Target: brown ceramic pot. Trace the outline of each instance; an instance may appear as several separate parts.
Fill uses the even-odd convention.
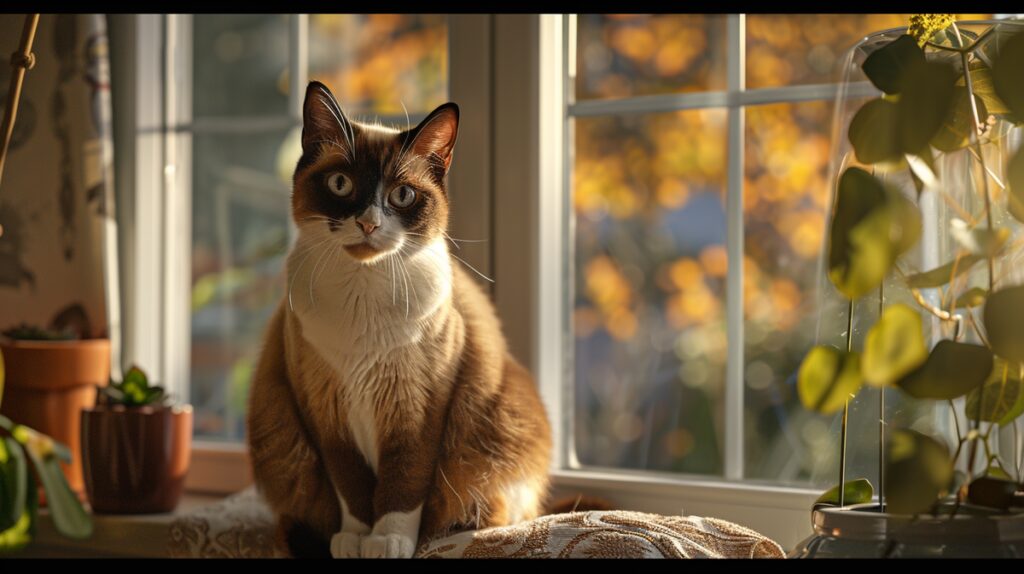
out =
[[[96,402],[96,386],[108,385],[110,370],[110,342],[104,338],[66,341],[13,341],[0,344],[6,371],[6,383],[0,413],[16,422],[35,429],[68,446],[72,453],[72,462],[62,466],[70,487],[82,497],[84,491],[82,472],[82,457],[79,447],[80,414],[83,408],[91,408]]]
[[[121,514],[160,513],[173,511],[182,495],[190,458],[193,414],[191,406],[157,407],[148,406],[127,408],[121,405],[98,405],[82,412],[82,446],[86,489],[94,513]]]

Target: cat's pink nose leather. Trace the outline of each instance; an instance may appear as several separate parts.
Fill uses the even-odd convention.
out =
[[[371,235],[379,226],[372,223],[357,222],[367,236]]]

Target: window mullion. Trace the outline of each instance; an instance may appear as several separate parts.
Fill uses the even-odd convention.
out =
[[[309,14],[294,14],[289,17],[289,81],[290,79],[288,110],[290,116],[300,121],[302,117],[302,109],[306,85],[309,77]]]
[[[162,381],[169,392],[174,393],[181,402],[188,402],[190,391],[190,362],[191,332],[190,328],[191,266],[191,154],[192,134],[187,132],[175,133],[175,127],[191,122],[192,106],[192,16],[177,14],[166,16],[165,104],[164,117],[165,135],[163,166],[164,183],[163,188],[163,247],[163,329],[164,337]]]
[[[726,198],[726,245],[728,257],[728,267],[726,291],[727,347],[724,430],[724,475],[727,480],[741,480],[743,476],[744,449],[743,440],[743,354],[743,243],[744,239],[743,218],[743,171],[744,119],[738,96],[745,89],[745,14],[730,14],[727,19],[727,82],[730,99],[727,117],[728,133],[727,191]]]

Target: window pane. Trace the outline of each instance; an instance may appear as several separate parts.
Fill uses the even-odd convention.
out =
[[[818,314],[816,292],[819,278],[818,260],[822,251],[830,193],[828,178],[832,101],[746,107],[744,207],[745,241],[744,252],[745,444],[747,477],[792,482],[810,479],[815,472],[828,473],[834,468],[833,439],[827,431],[831,418],[819,417],[804,411],[796,394],[795,374],[805,353],[814,345]]]
[[[725,110],[717,109],[575,119],[574,201],[575,240],[573,312],[575,387],[575,450],[583,465],[652,469],[717,475],[722,469],[723,394],[726,356],[725,291],[726,264],[724,198],[725,180]]]
[[[359,15],[333,14],[319,14],[310,16],[310,78],[321,81],[328,86],[346,111],[404,118],[403,104],[410,114],[427,113],[446,101],[448,92],[447,24],[445,15],[383,14]]]
[[[195,433],[197,437],[242,440],[249,381],[256,362],[264,330],[283,293],[283,264],[288,245],[290,202],[290,174],[278,173],[274,169],[286,143],[285,131],[253,135],[195,135],[193,139],[194,183],[193,197],[191,401],[195,409]]]
[[[196,117],[213,116],[237,116],[282,115],[287,113],[288,89],[289,20],[287,15],[236,14],[226,15],[198,14],[193,17],[193,79],[195,90],[193,101],[193,113]]]
[[[749,14],[746,19],[746,59],[747,89],[806,84],[831,83],[836,81],[837,65],[851,46],[871,33],[892,28],[907,27],[910,14]],[[973,20],[989,18],[990,14],[957,14],[958,20]]]
[[[577,62],[576,99],[615,98],[664,93],[722,90],[726,89],[726,17],[722,15],[594,15],[577,16]]]

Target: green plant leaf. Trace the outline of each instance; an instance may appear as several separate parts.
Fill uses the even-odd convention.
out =
[[[896,130],[897,122],[897,104],[881,99],[875,99],[864,104],[856,113],[851,121],[848,131],[848,138],[854,149],[857,160],[862,163],[869,164],[899,161],[904,151],[900,145]]]
[[[872,386],[881,387],[892,385],[917,368],[928,359],[928,352],[922,332],[922,324],[920,316],[915,310],[904,304],[895,304],[885,309],[880,319],[869,331],[866,337],[863,354],[862,369],[865,382]]]
[[[860,358],[858,353],[844,353],[832,347],[824,346],[816,346],[805,357],[798,372],[797,386],[800,399],[805,408],[824,414],[830,414],[842,408],[847,400],[858,391],[862,384],[860,369]]]
[[[1013,501],[1017,486],[1014,481],[997,478],[990,476],[984,476],[974,480],[969,486],[967,500],[973,504],[998,509],[1007,509]]]
[[[143,404],[149,405],[157,403],[163,399],[164,395],[164,390],[159,387],[151,387],[146,391],[146,395]]]
[[[148,378],[143,370],[136,366],[132,366],[125,375],[121,385],[130,385],[142,388],[148,388]]]
[[[1,437],[0,442],[0,531],[4,531],[15,525],[25,512],[25,506],[28,483],[28,468],[24,453],[20,445],[10,437]]]
[[[1009,110],[1004,102],[996,95],[992,76],[991,69],[978,59],[970,63],[970,74],[972,82],[972,88],[976,97],[980,98],[984,104],[988,114],[994,114],[998,115],[1007,114]],[[956,86],[966,88],[966,82],[962,76],[957,80]],[[979,113],[979,117],[984,120],[985,116]]]
[[[990,345],[996,354],[1012,362],[1020,363],[1024,362],[1024,286],[1016,286],[1002,289],[990,294],[984,310],[983,318]]]
[[[870,81],[878,88],[888,94],[895,94],[900,93],[909,68],[925,63],[925,56],[923,51],[912,37],[908,35],[903,35],[870,54],[865,60],[862,69]]]
[[[1006,172],[1006,177],[1009,190],[1007,209],[1012,216],[1019,221],[1024,222],[1024,147],[1021,147],[1008,162]]]
[[[973,287],[961,294],[955,301],[955,306],[958,308],[970,308],[979,306],[985,303],[988,293],[987,289],[979,287]]]
[[[916,288],[929,288],[940,287],[948,283],[957,276],[969,271],[972,266],[985,258],[975,254],[968,254],[961,257],[957,260],[952,261],[939,267],[928,271],[910,275],[907,278],[907,283],[909,287]],[[954,276],[954,266],[956,272]]]
[[[905,153],[923,149],[931,140],[952,112],[956,71],[948,64],[936,62],[926,62],[922,64],[912,65],[907,71],[896,112],[897,120],[896,126],[901,148]]]
[[[995,92],[1017,118],[1024,118],[1024,33],[1014,33],[1000,48],[999,52],[993,60],[992,65],[992,78]]]
[[[959,244],[973,253],[985,257],[997,255],[1011,235],[1010,230],[1002,227],[990,229],[984,226],[976,226],[972,229],[966,222],[955,217],[951,221],[950,233]]]
[[[884,188],[878,180],[860,168],[849,168],[841,176],[838,184],[835,211],[831,224],[829,259],[829,278],[846,297],[856,298],[873,289],[884,276],[885,270],[875,269],[886,265],[870,265],[877,259],[888,259],[888,254],[878,254],[878,244],[864,245],[860,254],[851,238],[851,231],[887,201]]]
[[[912,178],[918,198],[925,187],[932,187],[937,186],[938,182],[934,155],[931,148],[926,146],[925,148],[917,153],[906,153],[905,156]]]
[[[953,476],[953,471],[947,447],[932,438],[912,430],[900,429],[890,434],[886,450],[886,468],[885,475],[886,507],[889,512],[899,514],[914,514],[927,511],[940,497],[945,495]]]
[[[948,340],[942,340],[933,349],[924,364],[897,383],[902,390],[911,396],[923,399],[953,399],[964,395],[983,384],[992,372],[993,364],[993,356],[987,347]]]
[[[844,503],[847,505],[871,502],[873,494],[873,487],[869,480],[865,478],[860,478],[852,480],[846,481],[844,488]],[[836,485],[823,493],[815,502],[815,505],[822,504],[839,505],[839,485]]]
[[[897,191],[887,188],[879,180],[862,169],[851,166],[841,175],[838,186],[835,210],[831,224],[829,239],[829,278],[841,293],[852,299],[873,291],[888,273],[896,256],[914,244],[920,235],[920,215],[916,208]]]
[[[0,532],[0,554],[4,554],[17,551],[27,546],[35,535],[38,506],[38,485],[30,473],[28,479],[23,513],[15,525],[8,529]]]
[[[91,536],[93,529],[92,517],[87,513],[67,483],[57,458],[52,451],[52,446],[46,442],[47,438],[35,432],[26,443],[26,450],[45,491],[49,509],[55,525],[58,531],[69,538],[84,539]]]
[[[1006,480],[1013,480],[1002,468],[997,465],[990,465],[986,471],[985,476],[988,476],[994,478]]]
[[[10,419],[5,416],[0,415],[0,428],[1,428],[9,432],[12,432],[15,425]]]
[[[954,91],[952,109],[941,126],[931,140],[930,144],[941,151],[950,152],[961,149],[969,145],[972,131],[976,129],[972,110],[966,87],[956,87]],[[975,94],[975,102],[978,109],[979,118],[983,120],[989,115],[984,99]]]
[[[1020,365],[1012,365],[1002,358],[997,357],[991,374],[982,388],[974,389],[968,393],[965,408],[965,414],[969,419],[997,423],[1001,425],[1008,424],[1024,412],[1024,384],[1021,380]]]
[[[920,212],[914,203],[907,199],[897,190],[886,188],[887,198],[887,206],[891,215],[890,226],[888,230],[888,234],[893,250],[892,256],[893,260],[914,246],[921,236],[922,225]]]

